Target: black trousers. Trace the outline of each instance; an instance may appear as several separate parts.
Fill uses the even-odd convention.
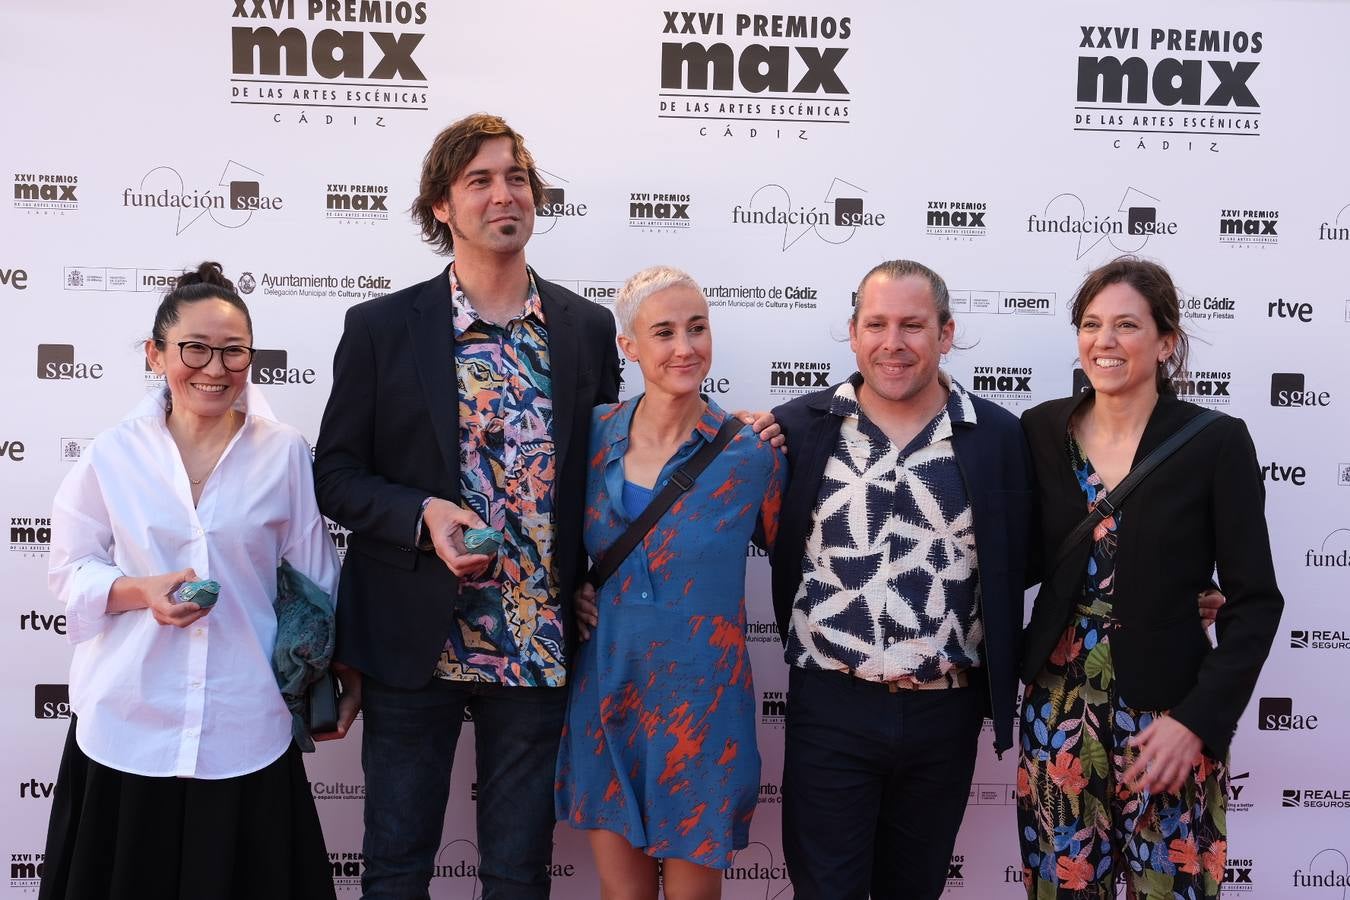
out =
[[[797,900],[936,900],[942,893],[955,841],[967,803],[986,703],[984,677],[974,677],[970,687],[939,690],[891,692],[885,685],[862,681],[846,674],[791,668],[786,723],[782,824],[786,863]]]

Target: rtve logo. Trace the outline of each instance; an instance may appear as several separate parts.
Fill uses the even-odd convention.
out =
[[[13,268],[0,268],[0,285],[10,287],[16,290],[22,291],[27,289],[29,276],[26,270],[15,267]]]
[[[1295,319],[1306,324],[1311,322],[1313,310],[1310,302],[1302,301],[1286,301],[1283,297],[1267,303],[1267,317],[1274,319]]]

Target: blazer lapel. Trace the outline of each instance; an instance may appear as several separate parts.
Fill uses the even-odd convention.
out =
[[[551,285],[535,275],[547,328],[549,361],[551,375],[555,472],[564,473],[574,417],[576,413],[579,358],[579,339],[573,319],[571,305],[566,298],[555,294]]]
[[[1161,393],[1143,432],[1132,463],[1132,468],[1137,465],[1151,452],[1176,431],[1198,411],[1183,403],[1170,391]]]
[[[452,315],[447,265],[446,271],[425,285],[409,312],[407,321],[415,365],[426,397],[428,417],[444,459],[449,478],[442,490],[450,497],[459,497],[458,390],[455,383],[455,363],[452,339]]]

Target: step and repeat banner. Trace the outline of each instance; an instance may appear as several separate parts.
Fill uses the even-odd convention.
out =
[[[1347,174],[1350,5],[1319,2],[1130,3],[844,2],[665,4],[659,1],[479,4],[423,0],[209,0],[192,3],[10,0],[0,12],[5,127],[0,173],[13,187],[0,197],[4,406],[0,421],[0,516],[9,532],[0,564],[5,751],[0,759],[0,849],[9,868],[4,894],[34,894],[68,710],[65,619],[46,586],[51,495],[87,443],[158,385],[140,352],[157,302],[182,268],[217,258],[251,305],[259,351],[252,373],[281,417],[315,438],[346,307],[432,275],[445,264],[422,244],[408,214],[424,152],[439,129],[472,110],[496,111],[524,133],[550,187],[527,256],[540,273],[604,305],[636,269],[660,262],[687,268],[705,286],[717,352],[704,390],[726,408],[765,408],[840,380],[854,370],[845,327],[857,281],[878,260],[910,256],[935,267],[951,285],[960,347],[944,364],[960,383],[1016,412],[1075,389],[1075,341],[1066,306],[1085,272],[1125,251],[1162,261],[1181,285],[1194,354],[1179,392],[1249,422],[1263,467],[1275,562],[1288,605],[1271,657],[1233,745],[1226,896],[1341,900],[1350,876],[1350,781],[1343,764],[1350,713],[1338,683],[1350,662],[1350,371],[1350,178]],[[779,805],[786,675],[769,601],[766,560],[752,550],[746,598],[765,767],[751,843],[725,875],[728,898],[791,898],[781,850]],[[996,759],[987,728],[966,818],[948,873],[951,897],[1016,898],[1023,892],[1014,823],[1014,759]],[[362,797],[360,729],[306,759],[341,897],[359,894]],[[432,896],[477,897],[472,739],[461,740]],[[560,826],[553,873],[559,898],[594,897],[599,890],[584,837]],[[626,392],[641,390],[633,365]]]

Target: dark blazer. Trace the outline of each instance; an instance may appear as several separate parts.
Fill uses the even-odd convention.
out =
[[[1016,711],[1017,671],[1024,614],[1023,605],[1035,519],[1033,514],[1034,486],[1029,454],[1015,416],[992,403],[973,395],[977,424],[954,423],[953,447],[972,505],[980,586],[981,610],[985,631],[984,666],[988,675],[990,712],[994,722],[995,749],[1001,753],[1012,745],[1012,725]],[[771,558],[773,600],[780,636],[786,645],[793,602],[802,581],[802,561],[825,467],[837,443],[843,419],[828,412],[836,386],[792,400],[773,411],[788,440],[789,482],[782,506],[778,536]]]
[[[340,580],[335,658],[392,685],[412,689],[427,684],[451,628],[458,581],[435,553],[414,548],[422,500],[431,495],[458,503],[460,495],[458,399],[454,363],[452,312],[447,271],[428,281],[349,308],[334,359],[334,378],[316,446],[315,479],[320,510],[352,533]],[[547,328],[551,370],[555,456],[553,565],[570,643],[574,640],[572,594],[585,562],[581,533],[591,407],[617,401],[620,380],[613,317],[607,310],[536,276]]]
[[[1222,759],[1275,636],[1283,601],[1276,584],[1264,511],[1264,488],[1252,441],[1243,420],[1226,416],[1206,428],[1150,474],[1124,503],[1119,529],[1113,607],[1120,628],[1112,635],[1112,655],[1119,693],[1127,704],[1140,710],[1165,710],[1200,737],[1210,752]],[[1042,403],[1022,416],[1040,487],[1040,511],[1044,559],[1053,561],[1064,538],[1088,511],[1067,455],[1066,436],[1071,415],[1092,393]],[[1026,632],[1022,679],[1034,681],[1067,625],[1082,594],[1090,545],[1086,540],[1058,570],[1046,573]],[[1167,392],[1160,397],[1136,450],[1135,464],[1202,409]],[[1217,616],[1218,648],[1212,650],[1200,624],[1196,595],[1209,585],[1217,563],[1218,584],[1228,600]]]

